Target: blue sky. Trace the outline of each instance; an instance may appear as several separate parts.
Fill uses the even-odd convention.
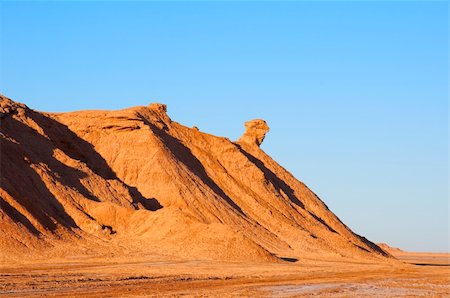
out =
[[[438,2],[103,2],[1,2],[0,89],[2,93],[35,109],[47,111],[67,111],[85,109],[116,109],[156,102],[167,103],[171,118],[188,126],[196,125],[203,131],[236,139],[241,135],[245,120],[260,118],[266,119],[271,128],[262,148],[313,189],[342,220],[356,232],[372,240],[415,251],[449,251],[448,157],[448,2]]]

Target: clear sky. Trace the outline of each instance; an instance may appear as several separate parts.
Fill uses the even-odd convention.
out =
[[[156,102],[167,103],[171,118],[188,126],[196,125],[203,131],[236,139],[243,131],[243,122],[255,118],[264,118],[272,128],[262,147],[298,178],[311,187],[342,220],[356,232],[372,240],[415,251],[449,251],[448,140],[448,2],[227,2],[1,2],[1,40],[0,89],[3,94],[32,108],[47,111],[67,111],[85,109],[116,109]]]

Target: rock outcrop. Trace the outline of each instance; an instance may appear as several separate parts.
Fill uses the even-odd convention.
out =
[[[239,142],[250,144],[254,144],[258,146],[260,146],[262,143],[266,135],[269,131],[269,127],[265,121],[261,119],[256,119],[249,121],[245,122],[245,126],[246,130],[242,136],[239,140]]]
[[[0,96],[1,115],[0,138],[1,159],[0,170],[0,258],[22,260],[27,256],[43,258],[72,255],[170,255],[180,258],[282,262],[287,256],[289,260],[307,258],[348,258],[369,261],[385,260],[388,255],[375,244],[355,234],[337,218],[315,194],[262,151],[259,147],[269,128],[263,120],[254,120],[246,123],[247,130],[238,143],[184,126],[170,119],[165,105],[155,104],[116,111],[84,111],[54,114],[38,112]]]

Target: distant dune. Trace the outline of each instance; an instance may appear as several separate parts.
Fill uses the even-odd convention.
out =
[[[112,257],[123,255],[162,255],[185,259],[247,261],[252,262],[294,262],[300,259],[346,259],[382,262],[392,259],[389,246],[379,246],[354,233],[334,215],[310,189],[272,159],[259,147],[269,130],[267,123],[260,119],[247,122],[245,134],[236,142],[186,127],[169,119],[165,105],[155,104],[116,111],[84,111],[65,113],[52,113],[38,112],[2,96],[0,100],[1,129],[0,246],[3,260],[26,262],[28,257],[53,258],[79,255]]]
[[[377,245],[385,251],[388,252],[393,255],[398,254],[406,253],[406,252],[399,248],[393,247],[385,243],[377,243]]]

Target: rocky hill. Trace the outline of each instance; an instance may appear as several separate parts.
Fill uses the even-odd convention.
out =
[[[378,261],[387,259],[391,256],[368,240],[354,233],[336,217],[312,191],[272,159],[259,147],[269,129],[265,121],[259,119],[246,122],[244,135],[236,142],[184,126],[170,119],[165,105],[155,104],[116,111],[84,111],[65,113],[50,113],[38,112],[2,96],[0,100],[1,181],[0,190],[0,247],[2,260],[23,260],[24,256],[61,257],[84,254],[109,256],[130,255],[167,255],[179,258],[284,262],[303,258],[316,259],[348,258]]]

